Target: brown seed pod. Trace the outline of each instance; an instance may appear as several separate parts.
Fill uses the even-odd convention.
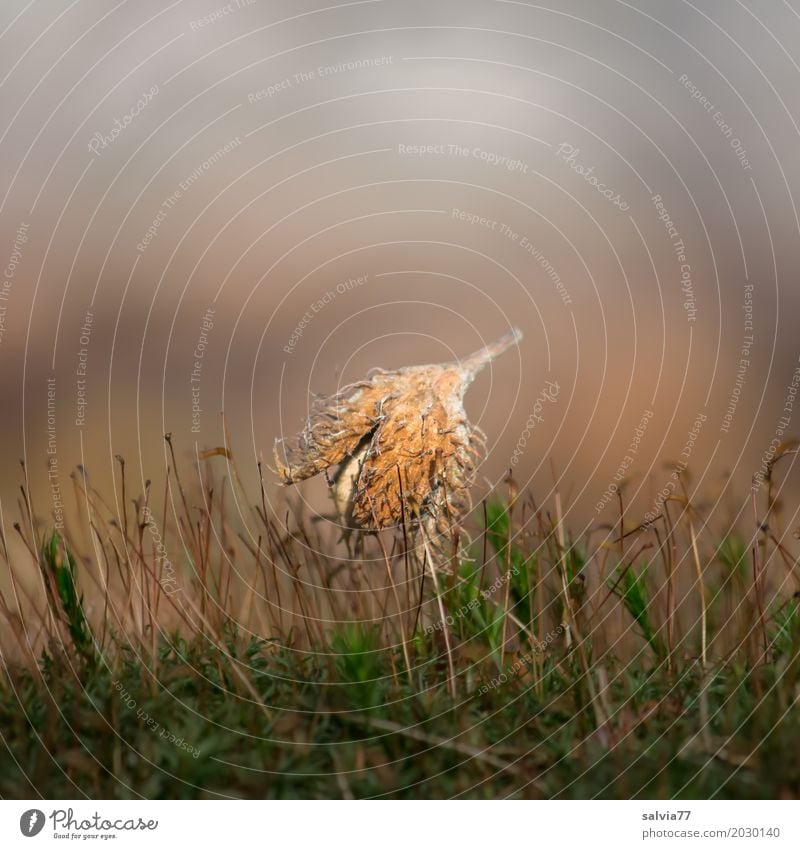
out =
[[[304,430],[295,437],[276,441],[274,451],[277,470],[285,484],[292,484],[339,465],[333,481],[333,496],[342,521],[346,526],[370,532],[397,525],[403,520],[413,527],[421,523],[430,537],[453,530],[471,507],[470,488],[474,482],[476,466],[485,449],[485,438],[480,429],[470,424],[462,402],[467,389],[482,367],[523,338],[517,329],[465,359],[445,364],[407,367],[396,371],[379,371],[369,379],[345,387],[334,395],[315,399]]]

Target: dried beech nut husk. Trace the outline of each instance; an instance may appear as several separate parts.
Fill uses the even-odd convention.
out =
[[[372,532],[405,522],[411,526],[422,524],[430,536],[451,533],[471,507],[470,489],[475,479],[477,463],[485,452],[485,435],[468,420],[463,402],[466,389],[485,365],[522,339],[521,331],[514,329],[496,342],[462,360],[444,364],[407,367],[396,371],[378,371],[369,379],[348,385],[332,396],[320,397],[314,401],[304,429],[295,437],[275,441],[274,453],[277,471],[285,484],[293,484],[339,465],[331,487],[340,518],[345,527]]]

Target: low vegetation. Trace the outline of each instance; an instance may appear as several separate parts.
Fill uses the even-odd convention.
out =
[[[19,522],[2,536],[0,728],[0,797],[193,798],[523,797],[528,798],[798,798],[800,773],[795,744],[800,734],[800,573],[780,501],[779,467],[794,461],[794,445],[782,446],[762,486],[732,519],[706,515],[685,490],[664,503],[660,517],[645,526],[630,519],[620,496],[617,520],[574,539],[565,525],[560,494],[552,492],[543,506],[509,480],[474,512],[479,516],[468,540],[455,531],[434,569],[412,545],[405,524],[363,540],[363,555],[351,561],[325,524],[304,516],[300,507],[278,508],[245,492],[231,456],[224,448],[205,452],[184,487],[174,457],[158,505],[149,484],[133,499],[120,459],[117,491],[106,499],[76,470],[74,515],[59,529],[40,517],[23,487]]]

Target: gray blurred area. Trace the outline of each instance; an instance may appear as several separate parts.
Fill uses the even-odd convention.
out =
[[[69,471],[83,462],[100,489],[114,482],[114,455],[125,456],[134,495],[146,480],[164,481],[167,431],[188,463],[198,450],[227,444],[257,501],[256,462],[270,459],[274,438],[300,429],[312,393],[328,393],[377,367],[393,368],[463,357],[517,325],[525,339],[477,379],[466,406],[489,437],[478,497],[513,468],[516,479],[545,502],[556,478],[577,528],[616,517],[615,479],[628,478],[632,517],[654,510],[673,470],[684,462],[704,498],[731,500],[722,488],[726,472],[745,489],[774,443],[800,433],[800,405],[793,402],[798,379],[798,159],[800,8],[796,2],[522,2],[371,0],[351,3],[234,1],[30,3],[4,0],[0,13],[0,227],[0,367],[2,371],[2,499],[5,523],[12,521],[24,457],[40,514],[52,513],[54,484],[70,504]],[[324,480],[300,488],[313,509],[327,512]],[[560,390],[536,405],[549,380]]]

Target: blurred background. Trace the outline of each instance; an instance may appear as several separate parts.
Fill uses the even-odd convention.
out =
[[[489,436],[478,496],[513,468],[517,481],[544,502],[557,481],[575,528],[614,520],[622,480],[633,517],[655,511],[674,470],[689,465],[692,489],[726,504],[726,475],[745,489],[777,444],[800,432],[798,381],[798,156],[800,7],[795,3],[563,0],[557,3],[385,0],[332,3],[199,0],[51,3],[4,0],[0,13],[0,223],[3,235],[0,322],[3,521],[15,510],[23,457],[40,513],[55,515],[72,501],[68,473],[82,462],[100,489],[119,485],[114,456],[125,457],[133,493],[165,479],[168,431],[181,459],[223,444],[234,453],[247,491],[258,501],[256,463],[270,460],[274,438],[300,429],[313,393],[329,393],[378,367],[393,368],[462,357],[518,325],[525,339],[483,373],[466,396],[470,416]],[[312,510],[328,513],[324,480],[299,487]],[[537,407],[537,397],[555,382],[559,391]],[[275,500],[279,488],[269,476],[266,498]]]

